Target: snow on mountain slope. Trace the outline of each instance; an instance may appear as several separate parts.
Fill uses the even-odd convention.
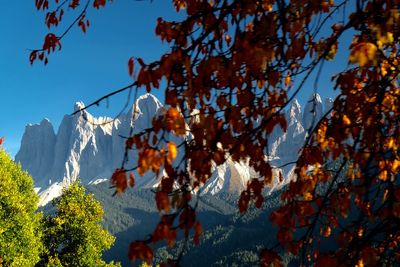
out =
[[[65,115],[56,134],[49,120],[45,119],[39,124],[27,124],[21,143],[21,147],[15,158],[34,178],[35,186],[39,188],[40,205],[44,205],[52,199],[59,196],[63,187],[79,178],[83,184],[107,181],[115,169],[120,167],[124,153],[124,139],[120,136],[128,136],[132,125],[134,134],[152,126],[152,117],[165,111],[158,99],[149,93],[138,98],[136,105],[136,110],[132,107],[128,113],[122,115],[110,123],[103,124],[112,119],[104,117],[96,118],[86,111],[74,116]],[[300,104],[295,99],[285,114],[288,125],[287,131],[283,132],[279,127],[275,128],[272,134],[268,136],[270,148],[268,158],[271,162],[276,167],[295,160],[304,140],[306,130],[322,116],[322,102],[319,94],[311,95],[302,115]],[[214,167],[215,171],[201,190],[202,194],[216,194],[220,192],[241,192],[246,186],[248,180],[258,176],[250,167],[247,162],[234,162],[229,160],[222,165]],[[145,177],[136,176],[136,186],[141,187],[156,187],[161,177],[146,173]],[[289,181],[293,175],[293,164],[280,169],[273,169],[276,177],[280,170]],[[129,165],[137,161],[137,155],[131,152]],[[78,110],[84,107],[83,102],[77,102],[73,110]],[[332,100],[327,100],[325,105],[331,105]],[[181,139],[176,138],[172,141],[181,142]],[[184,153],[180,152],[177,156],[182,157]]]

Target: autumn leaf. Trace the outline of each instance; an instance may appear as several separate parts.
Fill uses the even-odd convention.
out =
[[[159,211],[163,211],[168,212],[170,211],[170,203],[168,195],[168,193],[163,191],[158,191],[157,193],[156,191],[156,196],[155,196],[157,208]]]
[[[86,25],[84,21],[84,16],[82,16],[78,23],[78,25],[81,29],[83,33],[86,33]]]
[[[261,262],[260,262],[262,267],[268,267],[272,266],[277,267],[283,267],[282,258],[275,252],[271,250],[263,249],[261,252],[260,258]]]
[[[250,200],[250,196],[248,192],[249,191],[243,191],[240,196],[239,201],[239,205],[238,203],[240,213],[245,213],[243,212],[247,211],[249,202]]]
[[[170,165],[171,165],[173,161],[177,156],[178,153],[176,145],[174,142],[168,142],[167,147],[168,145],[168,153],[167,160]]]
[[[111,178],[111,184],[115,186],[118,193],[122,193],[125,192],[126,189],[128,184],[127,183],[126,172],[122,169],[116,169]]]
[[[324,228],[323,233],[324,237],[326,237],[326,238],[330,236],[331,234],[331,228],[328,226]]]
[[[129,176],[129,185],[130,187],[134,187],[135,183],[135,178],[133,172],[131,172]]]
[[[130,76],[132,76],[134,72],[134,58],[131,57],[128,61],[128,72]]]
[[[129,249],[128,256],[130,260],[134,262],[138,259],[144,261],[148,264],[151,264],[153,260],[154,255],[152,250],[145,242],[141,241],[135,241],[130,244]]]
[[[376,66],[377,64],[377,56],[378,48],[372,43],[366,42],[362,42],[360,43],[355,45],[351,50],[349,58],[349,62],[353,64],[357,63],[360,67],[369,66]]]
[[[348,126],[351,125],[351,121],[345,113],[342,118],[344,125]]]
[[[35,50],[31,52],[30,55],[29,60],[31,65],[33,64],[37,57],[37,53],[39,53]]]

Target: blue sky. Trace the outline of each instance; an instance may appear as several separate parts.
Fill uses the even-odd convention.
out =
[[[35,10],[34,0],[23,1],[0,1],[0,31],[2,38],[0,46],[0,136],[5,136],[5,147],[13,156],[18,150],[25,126],[29,123],[38,123],[45,117],[49,118],[56,130],[63,116],[71,112],[76,101],[81,100],[87,104],[108,92],[128,84],[131,82],[127,72],[127,61],[132,56],[141,57],[146,60],[156,59],[167,47],[156,38],[154,30],[158,16],[174,19],[177,15],[169,1],[116,1],[105,8],[98,10],[90,9],[88,16],[92,25],[86,34],[82,33],[78,27],[74,28],[62,43],[62,50],[58,53],[51,55],[49,64],[45,67],[40,61],[31,66],[28,59],[29,53],[28,49],[41,47],[44,35],[49,31],[44,24],[44,14]],[[109,115],[116,114],[125,101],[124,97],[111,98],[109,109],[94,108],[90,112],[98,115],[102,114]],[[52,31],[61,33],[62,26]],[[154,91],[157,96],[162,97],[162,93]]]
[[[154,30],[157,18],[177,19],[179,15],[175,12],[170,1],[165,0],[145,1],[136,1],[132,0],[116,1],[99,10],[90,9],[88,16],[92,24],[85,35],[77,26],[63,39],[61,52],[50,55],[50,63],[46,67],[39,61],[32,66],[28,63],[29,49],[41,47],[44,35],[49,31],[44,24],[44,13],[36,11],[33,0],[23,1],[0,1],[0,32],[2,39],[0,46],[0,136],[5,136],[4,147],[14,156],[18,150],[25,126],[29,123],[38,123],[45,117],[50,119],[56,131],[63,116],[72,112],[74,103],[80,100],[87,104],[107,93],[132,82],[127,72],[127,61],[132,56],[141,57],[147,61],[156,59],[169,48],[155,36]],[[124,103],[125,95],[111,99],[107,109],[105,103],[99,108],[94,108],[89,111],[95,115],[115,115]],[[346,67],[347,55],[339,55],[339,61],[325,65],[324,72],[329,73]],[[334,95],[329,85],[330,75],[322,75],[319,83],[323,85],[320,91],[323,98]],[[306,92],[299,97],[302,104],[311,93],[311,83]],[[158,98],[163,99],[163,90],[153,92]],[[66,24],[51,30],[59,34]],[[73,19],[66,17],[64,23]]]

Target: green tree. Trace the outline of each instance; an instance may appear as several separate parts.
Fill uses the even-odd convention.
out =
[[[13,161],[10,157],[4,150],[0,150],[0,266],[33,266],[39,261],[39,257],[42,247],[40,225],[41,214],[36,213],[38,200],[38,197],[34,191],[33,182],[32,178],[17,165]]]
[[[44,244],[46,248],[39,266],[119,266],[119,264],[107,263],[101,258],[103,252],[111,247],[115,239],[107,230],[103,229],[101,223],[103,216],[103,210],[101,204],[96,200],[92,194],[85,195],[85,189],[76,182],[64,190],[62,196],[53,202],[56,208],[56,214],[44,217]]]

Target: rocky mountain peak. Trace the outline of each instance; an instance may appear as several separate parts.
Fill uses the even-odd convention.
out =
[[[64,116],[56,135],[52,125],[48,119],[42,120],[40,124],[27,125],[21,143],[21,147],[16,156],[16,161],[21,163],[22,167],[32,175],[41,197],[41,205],[45,204],[53,198],[59,195],[63,186],[68,185],[79,177],[82,183],[108,180],[114,170],[120,167],[124,153],[125,139],[119,137],[129,135],[131,126],[133,125],[133,133],[140,132],[147,128],[152,127],[152,118],[164,110],[161,103],[154,95],[146,94],[139,97],[128,113],[122,115],[111,123],[103,125],[97,125],[111,120],[111,118],[103,117],[97,118],[84,111],[73,116],[68,115]],[[316,94],[311,96],[305,107],[303,113],[297,100],[293,100],[285,115],[289,126],[284,133],[278,126],[268,138],[271,149],[269,156],[272,166],[279,166],[288,162],[295,160],[305,138],[305,126],[310,125],[313,121],[317,122],[322,115],[322,102],[320,96]],[[244,162],[234,162],[228,161],[222,165],[215,167],[214,172],[205,186],[203,193],[215,194],[222,191],[239,192],[244,189],[248,180],[258,175]],[[137,176],[137,187],[157,186],[157,177],[149,173],[144,177]],[[288,166],[281,170],[286,177],[290,176],[292,166]],[[128,157],[132,160],[128,164],[133,164],[137,159],[135,152],[131,152]],[[85,107],[84,102],[77,102],[74,106],[75,111]],[[274,173],[278,174],[280,169],[274,169]]]

